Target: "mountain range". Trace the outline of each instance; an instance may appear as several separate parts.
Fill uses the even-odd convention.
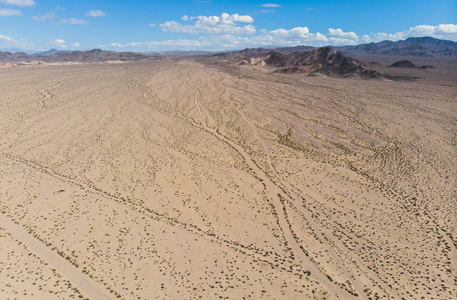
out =
[[[12,52],[4,52],[0,51],[0,61],[7,62],[35,61],[52,62],[78,62],[82,63],[95,62],[118,61],[132,61],[156,59],[158,55],[148,54],[136,52],[122,52],[110,51],[98,49],[94,49],[86,51],[59,51],[55,52],[55,48],[42,53],[34,54],[29,54],[22,52],[10,53]]]
[[[402,56],[435,57],[457,57],[457,43],[452,41],[436,39],[431,37],[413,37],[405,40],[397,41],[384,41],[376,43],[361,44],[354,46],[327,46],[331,48],[338,50],[342,53],[349,56],[354,55],[366,54],[377,55]],[[259,57],[268,54],[271,50],[283,54],[297,54],[319,49],[315,47],[299,45],[301,46],[288,47],[260,48],[249,48],[239,51],[223,52],[212,55],[215,57],[225,59],[243,59],[247,57]]]
[[[435,57],[457,57],[457,42],[446,40],[442,40],[430,37],[412,37],[405,40],[397,41],[385,41],[374,43],[363,44],[352,46],[329,47],[337,50],[346,55],[358,55],[362,54],[404,56]],[[148,52],[150,53],[132,52],[120,52],[95,49],[84,51],[64,51],[55,49],[51,49],[47,51],[31,54],[15,49],[12,51],[0,51],[0,61],[7,62],[35,61],[52,62],[101,62],[114,60],[125,61],[133,61],[154,59],[163,54],[196,54],[207,55],[209,54],[201,51],[186,52],[178,51],[170,51],[166,53]],[[239,51],[225,52],[215,54],[211,54],[211,57],[222,59],[244,59],[248,57],[259,57],[268,54],[273,49],[260,48],[250,48]],[[288,55],[308,52],[318,49],[314,47],[301,45],[293,47],[279,47],[273,48],[275,52]]]
[[[457,42],[447,40],[443,40],[430,37],[412,37],[405,40],[395,42],[391,41],[384,41],[376,43],[361,44],[356,46],[333,47],[346,54],[352,55],[357,54],[373,54],[380,55],[403,56],[434,57],[438,56],[451,57],[457,57]]]

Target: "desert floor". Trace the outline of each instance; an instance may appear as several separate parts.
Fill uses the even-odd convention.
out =
[[[33,67],[0,70],[0,299],[347,299],[457,299],[457,63],[453,61],[428,62],[438,68],[422,70],[396,70],[378,67],[399,76],[414,76],[420,79],[396,81],[309,77],[273,74],[267,69],[190,60],[165,59],[161,61],[114,64]]]

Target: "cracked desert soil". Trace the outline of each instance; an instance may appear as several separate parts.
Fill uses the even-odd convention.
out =
[[[414,81],[383,81],[309,77],[273,74],[265,69],[246,66],[212,65],[200,61],[167,59],[162,61],[74,66],[58,66],[0,70],[0,299],[37,299],[220,299],[457,299],[457,175],[457,78],[455,62],[421,73],[422,79]]]

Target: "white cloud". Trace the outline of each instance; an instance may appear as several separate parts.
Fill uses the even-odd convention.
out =
[[[274,30],[269,32],[269,34],[274,36],[276,37],[288,39],[292,38],[293,39],[299,38],[303,39],[309,37],[310,33],[308,27],[296,27],[289,30],[282,29],[282,28]]]
[[[412,27],[408,30],[391,34],[392,33],[376,33],[372,34],[372,41],[378,42],[376,41],[389,40],[396,41],[408,38],[409,37],[416,37],[429,36],[440,39],[446,39],[450,40],[457,41],[457,24],[441,24],[436,26],[430,25],[420,25]]]
[[[58,48],[67,48],[67,47],[64,40],[62,39],[57,39],[49,43],[52,45]]]
[[[339,27],[338,29],[329,28],[329,35],[335,37],[352,40],[358,40],[358,37],[356,33],[354,32],[346,32],[342,31]]]
[[[4,9],[0,8],[0,16],[21,16],[21,12],[19,10],[11,9]]]
[[[91,10],[85,14],[88,16],[93,17],[100,17],[107,16],[107,13],[104,12],[100,10]]]
[[[81,45],[77,42],[76,42],[72,44],[72,47],[77,48],[81,47],[79,46]]]
[[[456,34],[457,32],[457,24],[441,24],[435,27],[436,34]]]
[[[263,4],[260,6],[264,7],[268,7],[275,8],[280,7],[282,6],[278,4],[268,3],[267,4]]]
[[[356,45],[357,43],[356,41],[351,39],[341,38],[330,37],[329,40],[330,44],[333,45]]]
[[[434,34],[435,32],[435,26],[425,25],[418,25],[420,26],[413,27],[406,33],[407,35],[416,36],[429,36]]]
[[[0,4],[1,3],[8,5],[12,5],[22,7],[27,7],[32,6],[36,4],[33,0],[0,0]]]
[[[10,42],[10,41],[14,41],[14,39],[12,39],[12,38],[8,36],[0,35],[0,40]]]
[[[85,20],[74,18],[69,18],[71,19],[66,20],[68,19],[62,19],[58,22],[61,24],[67,24],[78,25],[85,24],[88,22]]]
[[[386,40],[396,41],[404,39],[407,37],[404,32],[399,32],[392,34],[388,33],[384,33],[380,32],[382,33],[374,33],[370,39],[373,42],[377,42],[381,41]]]
[[[0,47],[2,48],[19,47],[28,48],[33,46],[33,43],[31,42],[25,41],[27,40],[21,39],[17,40],[5,35],[1,35],[0,33]]]
[[[265,30],[261,30],[259,35],[251,37],[235,35],[237,34],[227,34],[213,35],[202,37],[195,39],[181,39],[162,41],[136,42],[123,44],[119,43],[111,43],[110,47],[122,48],[149,49],[158,51],[175,49],[188,50],[211,50],[240,49],[250,47],[283,46],[293,46],[301,44],[316,45],[323,45],[329,41],[327,37],[319,32],[315,33],[310,33],[308,27],[298,27],[287,30],[285,29],[280,29],[269,31]]]
[[[264,31],[257,39],[262,41],[263,43],[268,42],[269,45],[282,46],[301,45],[305,44],[310,45],[322,45],[327,42],[328,42],[328,38],[324,35],[318,32],[314,34],[309,31],[308,27],[297,27],[290,29],[278,29],[270,31]]]
[[[187,50],[208,48],[212,46],[212,43],[210,42],[211,38],[205,39],[207,38],[198,38],[200,39],[192,40],[183,39],[160,41],[138,42],[133,42],[124,44],[118,43],[111,43],[110,46],[118,48],[125,48],[129,47],[133,48],[135,47],[153,49],[157,50],[176,49],[178,48],[183,50]]]
[[[251,23],[254,21],[252,17],[248,15],[241,15],[235,14],[231,15],[224,13],[220,16],[201,16],[193,17],[183,16],[182,20],[186,22],[191,21],[195,21],[193,25],[183,25],[173,20],[160,24],[161,30],[168,32],[180,32],[194,34],[199,34],[203,33],[210,34],[228,34],[251,35],[257,32],[256,31],[255,26],[251,25],[240,26],[236,23]]]
[[[429,36],[441,39],[446,39],[457,40],[457,24],[441,24],[436,26],[426,25],[420,25],[413,27],[411,27],[408,31],[404,32],[404,36],[408,37],[413,36],[413,37],[424,36]]]
[[[227,14],[222,14],[221,18],[225,23],[225,21],[230,22],[230,20],[233,20],[235,22],[239,22],[250,23],[254,22],[253,18],[251,16],[247,15],[242,15],[234,14],[230,16]]]
[[[369,43],[370,41],[371,40],[369,35],[363,35],[361,41],[363,43]]]
[[[80,19],[74,18],[70,18],[69,22],[67,23],[72,24],[85,24],[87,21]]]
[[[55,13],[51,12],[50,12],[48,13],[47,13],[41,16],[33,16],[33,18],[34,20],[39,22],[44,21],[48,19],[51,19],[56,17]]]
[[[154,27],[157,25],[155,23],[151,23],[147,26]]]
[[[203,18],[195,17],[183,17],[183,21],[188,22],[196,21],[189,25],[181,24],[174,22],[182,32],[197,33],[205,33],[203,25],[210,23],[217,29],[207,30],[211,34],[201,36],[194,39],[181,39],[160,41],[133,42],[124,44],[118,43],[113,43],[109,46],[119,48],[130,48],[134,50],[146,49],[158,51],[169,50],[210,50],[241,49],[251,47],[286,46],[307,45],[314,46],[337,45],[353,45],[359,43],[375,42],[382,40],[398,40],[407,38],[411,36],[421,36],[428,33],[432,36],[439,38],[444,38],[457,40],[457,25],[453,24],[442,24],[437,26],[423,25],[412,27],[406,31],[394,33],[372,33],[368,35],[358,35],[354,32],[345,32],[341,29],[335,29],[329,28],[329,32],[325,34],[311,32],[307,26],[288,29],[279,28],[271,31],[262,29],[249,36],[240,34],[235,30],[232,27],[241,27],[236,25],[236,21],[232,21],[232,26],[227,30],[218,29],[217,24],[222,21],[215,19],[207,20]],[[198,26],[197,22],[201,20],[205,20]],[[184,28],[190,30],[181,30]]]

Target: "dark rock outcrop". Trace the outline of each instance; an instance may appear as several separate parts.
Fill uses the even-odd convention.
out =
[[[408,60],[400,60],[402,61],[398,61],[388,66],[388,67],[401,68],[418,68],[423,69],[434,68],[433,66],[429,65],[420,66],[420,67],[415,65],[415,64]]]
[[[334,76],[347,77],[356,76],[365,79],[373,79],[383,77],[378,72],[368,69],[360,62],[348,56],[344,55],[338,50],[327,47],[323,47],[316,50],[295,54],[287,55],[276,52],[272,52],[265,60],[266,65],[278,68],[285,68],[284,73],[291,73],[295,70],[301,72],[305,69],[309,74],[314,73],[320,73],[329,76]],[[277,72],[281,72],[279,69]]]
[[[388,67],[403,68],[417,68],[417,66],[415,64],[408,60],[400,60],[402,61],[398,61],[388,66]]]

